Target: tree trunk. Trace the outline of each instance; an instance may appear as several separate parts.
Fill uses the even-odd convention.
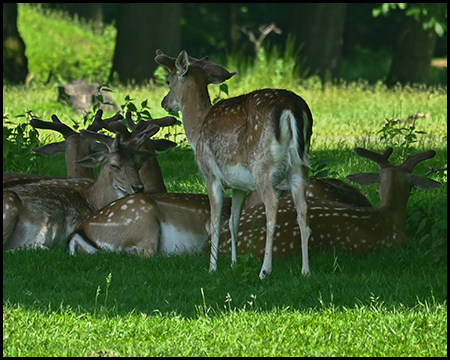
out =
[[[340,76],[344,27],[346,9],[347,3],[299,3],[295,5],[294,16],[296,20],[291,31],[296,36],[298,44],[302,44],[300,55],[305,61],[306,70],[314,74],[318,74],[323,82],[330,81],[338,81]]]
[[[28,72],[28,60],[25,54],[25,44],[18,31],[17,25],[18,9],[17,3],[3,3],[3,79],[13,83],[25,83]]]
[[[181,10],[181,3],[155,3],[151,4],[131,3],[121,3],[119,6],[119,13],[117,23],[118,31],[112,69],[110,79],[117,72],[119,80],[123,85],[132,82],[139,84],[146,84],[152,77],[157,65],[154,59],[156,50],[160,49],[165,53],[177,56],[180,51],[180,42],[181,32],[180,28]]]
[[[424,84],[428,83],[430,72],[431,62],[434,52],[437,37],[434,30],[424,30],[421,24],[411,16],[406,16],[401,30],[395,50],[389,73],[386,80],[386,86],[391,87],[400,84],[402,85],[418,83]]]

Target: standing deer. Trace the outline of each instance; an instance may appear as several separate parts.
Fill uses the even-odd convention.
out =
[[[80,185],[79,181],[74,179],[55,179],[14,186],[3,192],[3,247],[8,250],[26,246],[45,247],[54,245],[67,239],[70,234],[92,212],[121,197],[143,191],[144,187],[138,176],[138,170],[144,161],[155,154],[137,149],[146,140],[145,136],[152,136],[160,129],[154,124],[139,136],[126,144],[120,142],[119,136],[114,138],[87,130],[81,130],[81,136],[106,144],[107,150],[89,155],[76,162],[84,166],[93,167],[103,164],[97,179],[90,185]],[[101,121],[102,111],[98,110],[95,121]]]
[[[277,220],[278,200],[273,187],[286,178],[288,187],[292,193],[300,229],[303,259],[302,275],[310,274],[308,254],[308,240],[309,234],[307,208],[305,196],[308,179],[308,153],[312,131],[313,119],[309,107],[303,99],[290,91],[273,89],[257,90],[251,93],[220,101],[212,106],[208,91],[208,83],[220,84],[237,73],[230,73],[221,66],[213,63],[204,58],[199,60],[188,56],[187,52],[182,50],[177,59],[169,57],[158,50],[155,61],[169,69],[170,73],[168,80],[169,92],[162,101],[162,107],[167,111],[181,111],[186,135],[195,153],[196,160],[205,178],[211,209],[211,233],[212,241],[210,263],[210,271],[217,270],[217,261],[223,193],[226,188],[232,188],[232,203],[230,225],[232,237],[232,264],[236,263],[236,239],[238,231],[239,219],[246,192],[256,190],[265,206],[267,219],[265,256],[259,278],[263,279],[272,272],[272,252],[274,231]]]
[[[438,188],[443,185],[428,178],[417,176],[411,174],[415,166],[420,162],[435,157],[435,151],[427,151],[409,157],[405,162],[398,166],[393,165],[387,160],[393,148],[388,149],[383,155],[360,148],[355,148],[356,154],[376,162],[381,170],[377,173],[362,173],[346,177],[360,185],[369,185],[379,183],[379,193],[381,201],[379,207],[359,208],[343,203],[308,197],[307,201],[309,209],[309,224],[311,229],[310,244],[310,250],[317,249],[337,249],[346,251],[356,254],[364,254],[384,248],[396,246],[403,246],[407,244],[406,231],[406,221],[407,203],[412,186],[425,190]],[[299,231],[294,214],[292,200],[287,197],[281,197],[278,217],[279,223],[275,229],[274,246],[274,256],[281,257],[291,256],[301,254],[296,240]],[[265,232],[264,209],[261,205],[257,205],[244,211],[240,219],[241,253],[249,253],[260,258],[264,252],[262,242]],[[221,245],[221,252],[229,251],[230,235],[224,226],[222,235],[228,239],[228,244]]]

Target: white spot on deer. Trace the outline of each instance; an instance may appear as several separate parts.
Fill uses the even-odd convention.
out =
[[[125,204],[121,206],[121,210],[126,210],[127,209],[127,205]]]
[[[114,214],[114,212],[111,212],[108,216],[110,219]]]
[[[127,204],[133,204],[134,203],[134,199],[129,199],[127,202]]]

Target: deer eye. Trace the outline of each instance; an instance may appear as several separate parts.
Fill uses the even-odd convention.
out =
[[[110,166],[113,170],[117,171],[120,170],[120,167],[114,164],[110,164]]]

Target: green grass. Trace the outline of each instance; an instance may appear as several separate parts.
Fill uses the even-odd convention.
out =
[[[316,253],[310,255],[311,277],[301,277],[301,258],[274,259],[274,273],[262,282],[258,277],[261,261],[240,255],[237,267],[231,269],[229,257],[220,256],[216,275],[208,272],[209,254],[144,259],[122,254],[105,254],[69,256],[64,250],[3,252],[3,356],[364,356],[447,356],[447,174],[441,172],[430,177],[445,184],[442,188],[429,191],[413,190],[408,205],[407,231],[410,244],[406,249],[393,249],[361,257],[338,253]],[[322,159],[333,159],[326,167],[331,176],[342,179],[352,173],[377,171],[376,164],[355,156],[353,148],[360,145],[379,152],[394,144],[393,163],[398,164],[405,155],[429,149],[437,150],[436,157],[418,165],[414,174],[424,174],[430,166],[437,168],[447,164],[447,88],[412,88],[388,90],[380,84],[372,85],[362,81],[323,88],[315,79],[295,79],[288,57],[269,53],[267,58],[248,66],[230,58],[228,69],[241,72],[228,81],[230,97],[261,87],[287,87],[303,97],[310,106],[315,119],[311,153],[313,167]],[[83,127],[82,116],[75,115],[69,107],[57,101],[56,84],[83,73],[91,81],[102,81],[109,70],[105,54],[112,51],[110,34],[103,38],[92,35],[87,28],[53,15],[45,15],[26,5],[20,5],[19,27],[26,41],[31,70],[36,79],[27,87],[3,87],[4,126],[8,131],[22,129],[17,135],[3,135],[4,170],[65,177],[66,171],[63,154],[56,157],[32,156],[31,148],[39,142],[27,139],[28,128],[15,126],[27,122],[25,114],[27,110],[46,121],[55,113],[67,124]],[[158,156],[169,192],[206,193],[204,182],[195,163],[192,150],[185,143]],[[159,103],[167,92],[166,85],[151,85],[137,88],[112,85],[113,97],[120,106],[128,94],[138,104],[147,99],[153,117],[166,116]],[[403,134],[382,142],[378,133],[387,118],[402,118],[402,126],[410,126],[407,117],[418,113],[427,115],[416,120],[416,130],[425,131],[409,148],[400,146],[404,139]],[[180,142],[183,138],[181,126],[157,134]],[[373,204],[378,204],[377,186],[361,188]],[[40,131],[40,140],[44,143],[63,139],[52,132]],[[50,83],[44,86],[50,65],[57,69]],[[211,86],[212,99],[219,93],[218,86]],[[40,41],[26,40],[33,36]]]
[[[188,319],[177,316],[148,315],[134,313],[118,318],[106,316],[94,317],[87,315],[79,315],[63,310],[57,314],[50,312],[34,312],[31,317],[22,307],[10,311],[5,318],[19,318],[27,321],[18,324],[13,336],[4,337],[4,347],[15,343],[14,350],[7,355],[14,356],[387,356],[446,356],[446,325],[441,321],[447,309],[421,305],[414,309],[404,308],[389,310],[377,304],[339,311],[328,309],[300,312],[287,309],[277,309],[264,313],[257,311],[232,311],[214,316],[200,316],[195,319]],[[47,327],[53,329],[42,336],[40,329]],[[52,352],[47,348],[52,344]]]
[[[34,77],[32,81],[37,83],[52,82],[68,82],[82,78],[91,81],[104,82],[108,79],[113,54],[116,31],[114,27],[110,25],[106,26],[103,34],[97,35],[90,31],[90,27],[77,22],[71,21],[61,13],[57,13],[42,9],[37,5],[19,4],[18,28],[26,44],[26,55],[29,60],[29,73]]]
[[[257,277],[260,262],[240,256],[237,268],[229,268],[229,259],[220,258],[218,274],[208,274],[208,255],[167,257],[157,256],[151,259],[142,259],[120,254],[68,257],[61,248],[50,251],[21,251],[13,253],[4,252],[4,323],[4,356],[70,356],[93,355],[100,351],[123,356],[232,355],[259,355],[440,356],[446,355],[446,263],[440,262],[431,266],[432,258],[413,250],[394,250],[359,258],[341,254],[321,254],[311,257],[312,276],[304,279],[300,274],[301,260],[297,258],[274,262],[274,273],[263,283]]]

